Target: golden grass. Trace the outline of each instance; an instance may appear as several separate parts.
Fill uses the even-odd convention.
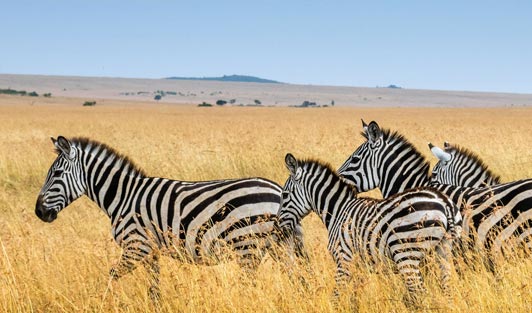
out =
[[[37,99],[1,96],[0,104],[0,312],[56,312],[89,311],[118,312],[151,311],[153,307],[147,295],[147,274],[140,268],[108,288],[108,271],[120,256],[120,250],[111,237],[109,219],[89,200],[82,198],[60,213],[58,220],[51,224],[42,223],[34,214],[34,202],[54,157],[50,136],[86,136],[107,143],[130,157],[150,175],[185,180],[202,180],[237,177],[261,176],[283,183],[287,176],[283,156],[289,151],[297,157],[318,157],[338,167],[362,140],[360,118],[377,120],[381,126],[399,130],[435,163],[426,146],[428,141],[441,145],[444,140],[466,146],[477,152],[504,181],[532,176],[532,108],[481,109],[355,108],[302,109],[286,108],[205,108],[102,101],[95,107],[80,107],[84,100],[63,98]],[[161,282],[163,312],[320,312],[333,310],[329,301],[334,282],[334,265],[326,249],[326,235],[320,221],[313,216],[304,221],[307,247],[310,251],[314,274],[306,274],[308,288],[289,281],[281,266],[267,258],[259,269],[256,281],[243,278],[241,270],[232,262],[210,267],[183,264],[163,257]],[[528,312],[532,307],[532,262],[529,258],[505,261],[502,279],[498,281],[483,270],[465,272],[463,278],[453,277],[451,306],[439,289],[436,274],[429,270],[428,281],[429,295],[422,303],[421,310],[433,311]],[[355,277],[362,283],[346,292],[340,302],[339,311],[349,311],[348,296],[355,296],[363,312],[408,312],[402,301],[405,292],[402,280],[396,275],[371,272],[358,268]]]

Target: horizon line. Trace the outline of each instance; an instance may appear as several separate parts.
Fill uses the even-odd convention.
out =
[[[225,81],[217,81],[223,83],[240,83],[263,84],[279,84],[297,86],[333,87],[348,88],[388,89],[392,90],[431,91],[456,92],[483,93],[508,94],[532,95],[532,91],[530,92],[495,91],[491,90],[478,90],[456,89],[435,89],[427,88],[407,87],[396,84],[389,84],[386,86],[361,86],[337,84],[326,84],[304,83],[294,83],[277,81],[278,83],[260,82]],[[36,76],[59,77],[97,78],[112,79],[119,79],[156,80],[171,81],[170,77],[178,77],[180,76],[153,77],[144,77],[122,76],[86,75],[78,74],[74,75],[54,74],[44,74],[10,73],[0,72],[0,75]],[[207,78],[216,77],[218,76],[206,76],[200,77],[198,76],[199,79],[193,79],[196,77],[190,77],[175,79],[173,80],[177,80],[216,81],[214,80],[203,80],[200,78]],[[224,74],[218,77],[237,75],[238,76],[248,76],[263,79],[265,79],[259,76],[244,74]],[[388,86],[396,86],[400,88],[391,88]],[[275,81],[277,80],[270,79],[266,79],[269,80]]]

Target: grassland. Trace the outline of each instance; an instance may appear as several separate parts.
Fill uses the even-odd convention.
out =
[[[236,177],[262,176],[283,183],[288,175],[283,162],[285,153],[290,152],[299,157],[318,157],[338,167],[362,140],[360,118],[378,121],[381,126],[399,130],[434,162],[426,145],[428,141],[441,145],[444,140],[464,145],[478,152],[488,165],[506,181],[532,176],[532,108],[453,109],[383,108],[336,108],[318,109],[270,108],[203,108],[105,101],[94,107],[81,107],[82,100],[63,98],[41,99],[37,103],[18,97],[0,96],[0,312],[129,312],[154,310],[147,294],[147,275],[141,268],[109,287],[108,270],[118,259],[121,251],[111,238],[109,219],[88,199],[82,198],[60,213],[58,220],[51,224],[42,223],[34,214],[35,199],[54,156],[49,136],[85,136],[105,142],[130,157],[150,175],[185,180],[202,180]],[[334,282],[334,265],[326,250],[326,235],[320,221],[312,216],[303,221],[314,274],[307,274],[308,288],[291,282],[280,265],[267,258],[260,268],[255,282],[242,278],[240,269],[232,262],[210,267],[194,266],[163,258],[161,283],[163,312],[325,312],[333,310],[329,301]],[[497,280],[483,270],[465,272],[462,278],[454,276],[451,305],[439,290],[436,276],[429,270],[428,284],[430,297],[423,301],[420,311],[530,312],[532,305],[532,259],[505,261],[501,280]],[[401,279],[393,274],[378,274],[359,267],[356,277],[360,284],[351,288],[341,300],[339,311],[348,311],[348,296],[356,297],[363,312],[408,312],[401,300],[405,292]]]

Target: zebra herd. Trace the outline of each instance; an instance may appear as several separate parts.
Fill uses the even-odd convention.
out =
[[[337,265],[335,296],[351,277],[350,264],[358,259],[370,264],[392,261],[404,280],[409,294],[414,296],[425,290],[419,264],[433,251],[440,266],[442,288],[447,292],[452,258],[469,249],[483,251],[489,269],[496,271],[496,256],[505,252],[507,247],[521,245],[528,249],[532,248],[532,179],[501,184],[498,177],[492,174],[476,155],[464,149],[445,144],[444,149],[428,145],[439,161],[430,173],[430,164],[403,135],[379,127],[375,121],[367,125],[363,122],[363,135],[366,140],[337,171],[321,161],[297,159],[288,153],[285,160],[289,175],[284,187],[264,178],[254,178],[193,182],[188,182],[148,176],[128,158],[105,144],[85,138],[51,138],[57,154],[37,199],[35,213],[44,222],[53,222],[60,211],[85,194],[110,217],[113,238],[123,250],[120,260],[110,271],[111,278],[117,279],[141,264],[147,267],[150,278],[149,296],[156,302],[159,298],[159,257],[162,252],[184,262],[212,265],[226,260],[228,254],[234,255],[247,273],[253,273],[267,252],[276,260],[295,257],[308,260],[300,220],[313,211],[321,218],[328,232],[328,249]],[[384,199],[359,198],[356,193],[380,188]]]

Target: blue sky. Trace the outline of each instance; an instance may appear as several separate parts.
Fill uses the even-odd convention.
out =
[[[170,76],[220,76],[226,74],[246,74],[292,83],[329,85],[370,86],[396,84],[406,88],[491,91],[532,93],[532,1],[252,1],[8,1],[1,0],[0,28],[4,35],[0,48],[0,73],[162,78]]]

